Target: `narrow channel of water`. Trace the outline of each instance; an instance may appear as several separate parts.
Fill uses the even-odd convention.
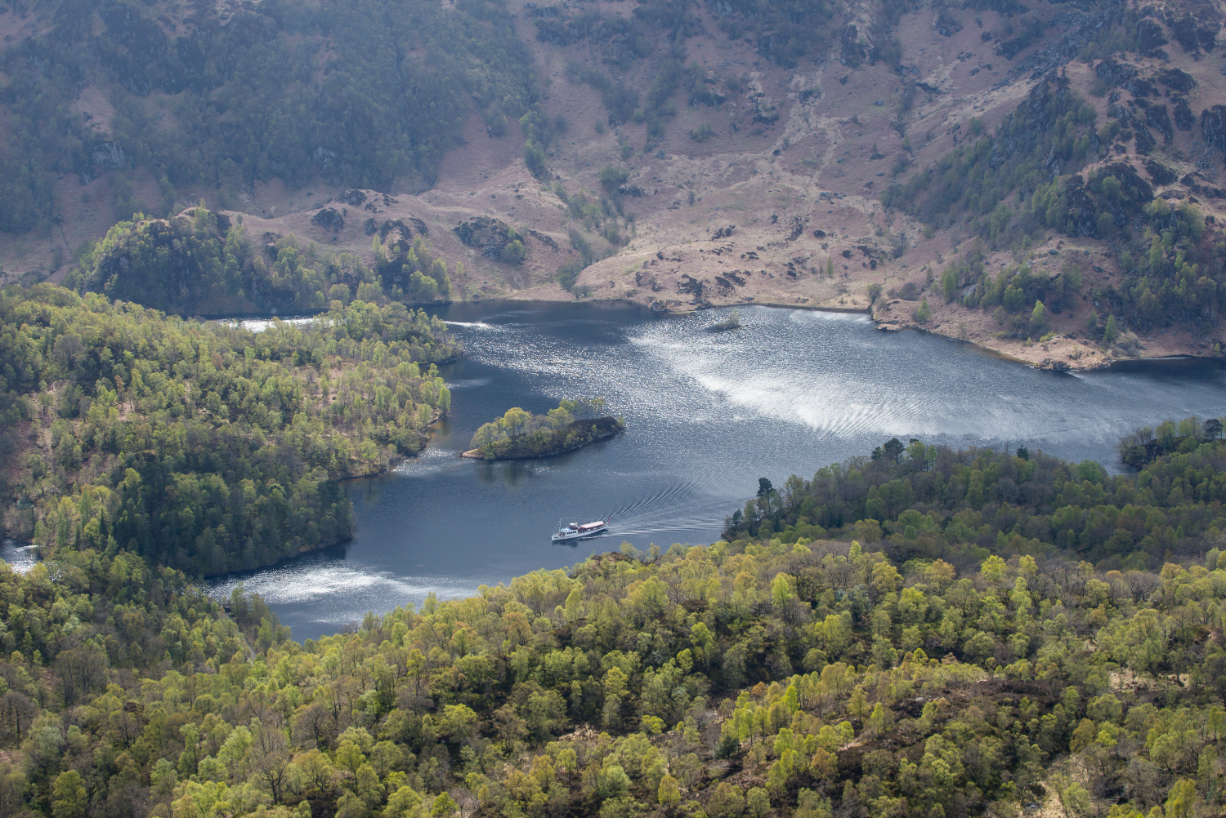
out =
[[[726,315],[722,310],[668,319],[626,305],[455,304],[438,311],[467,346],[468,357],[443,369],[453,392],[453,413],[421,457],[380,478],[348,483],[359,527],[353,542],[257,572],[215,580],[211,591],[222,596],[239,582],[265,596],[299,640],[335,631],[366,614],[425,599],[427,593],[457,597],[536,569],[563,567],[627,541],[640,548],[717,540],[725,517],[754,492],[761,475],[780,483],[792,472],[810,477],[822,465],[867,453],[893,435],[955,445],[1031,446],[1072,460],[1093,459],[1117,469],[1113,443],[1128,430],[1169,418],[1226,415],[1226,378],[1219,364],[1200,362],[1137,363],[1114,371],[1073,376],[1039,372],[927,334],[878,332],[863,316],[765,308],[741,308],[742,329],[718,334],[703,330]],[[458,458],[477,426],[515,406],[542,413],[563,397],[604,396],[629,427],[620,438],[552,459],[484,465]],[[559,547],[548,539],[560,519],[581,521],[612,515],[610,536]]]

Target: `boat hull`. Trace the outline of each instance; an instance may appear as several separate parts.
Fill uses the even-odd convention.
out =
[[[586,526],[576,530],[564,530],[554,534],[551,537],[552,542],[566,542],[584,539],[600,535],[606,533],[608,528],[606,524],[602,524],[597,527],[585,530]]]

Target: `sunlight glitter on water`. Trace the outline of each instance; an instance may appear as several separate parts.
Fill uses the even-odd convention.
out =
[[[213,599],[223,601],[229,598],[233,589],[241,585],[245,591],[257,593],[274,608],[292,607],[298,614],[291,619],[296,624],[310,623],[325,630],[336,630],[351,622],[357,622],[369,611],[384,611],[411,604],[419,606],[432,594],[440,599],[462,598],[476,594],[481,583],[434,577],[395,576],[387,572],[375,573],[353,568],[343,563],[328,561],[270,569],[224,579],[208,586],[207,593]]]
[[[867,454],[890,437],[959,446],[1028,447],[1075,460],[1091,458],[1119,470],[1113,442],[1134,427],[1192,415],[1220,415],[1226,405],[1226,370],[1212,365],[1094,373],[1075,378],[1032,370],[926,334],[877,332],[864,316],[743,306],[740,330],[715,333],[704,328],[728,315],[726,309],[664,319],[630,306],[457,304],[439,310],[469,354],[439,370],[456,391],[449,420],[437,426],[423,454],[378,479],[345,482],[358,526],[353,542],[251,575],[225,579],[265,593],[298,639],[334,631],[370,610],[381,612],[434,593],[456,597],[540,568],[561,568],[629,541],[638,548],[718,540],[725,516],[742,506],[764,475],[779,485],[792,473],[807,477],[828,464]],[[540,414],[565,398],[605,397],[609,413],[626,418],[627,431],[615,439],[553,458],[499,464],[459,459],[477,428],[515,405]],[[559,517],[587,520],[610,515],[610,536],[563,547],[548,541]]]
[[[0,544],[0,561],[7,563],[10,569],[19,574],[27,573],[38,563],[37,546],[22,543],[9,539],[4,539]]]
[[[254,319],[250,318],[230,319],[224,319],[220,322],[234,327],[254,332],[262,332],[276,325],[277,323],[302,326],[318,322],[321,318],[317,316],[288,316],[284,318]]]

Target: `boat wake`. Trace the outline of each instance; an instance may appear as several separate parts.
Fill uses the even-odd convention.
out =
[[[498,327],[481,321],[475,322],[469,322],[448,320],[443,322],[450,326],[469,328],[481,330],[486,330],[501,329]]]
[[[637,499],[613,511],[606,518],[610,525],[609,537],[645,536],[682,531],[706,534],[712,541],[718,538],[725,516],[737,505],[736,501],[715,497],[701,484],[694,482],[685,482],[670,486],[654,494]]]

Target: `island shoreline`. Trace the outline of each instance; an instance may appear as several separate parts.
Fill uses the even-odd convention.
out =
[[[578,450],[602,441],[613,439],[625,430],[624,422],[612,417],[603,417],[590,420],[575,421],[568,427],[585,426],[595,427],[600,426],[604,427],[591,438],[580,443],[547,452],[507,456],[483,457],[479,448],[467,450],[460,454],[461,458],[485,462],[510,461],[547,458]],[[555,430],[555,434],[563,430]]]

